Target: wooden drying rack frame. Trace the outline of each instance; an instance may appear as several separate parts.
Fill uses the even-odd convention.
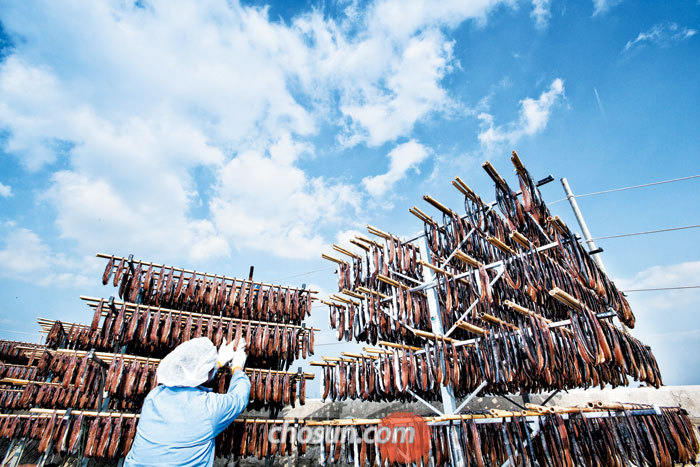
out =
[[[123,358],[125,363],[129,363],[135,361],[145,364],[152,364],[156,365],[160,363],[161,359],[137,356],[128,354],[123,354],[103,352],[94,352],[94,356],[106,363],[111,364],[115,358]],[[253,368],[244,368],[245,373],[250,373],[259,372],[277,374],[286,374],[292,376],[296,376],[300,374],[299,372],[277,370],[273,370]],[[46,349],[47,352],[54,353],[59,353],[72,355],[74,354],[80,357],[83,357],[91,352],[90,351],[66,349]],[[306,379],[315,379],[315,374],[303,372],[303,374]]]
[[[113,303],[116,308],[126,304],[126,310],[129,316],[136,310],[145,310],[151,313],[157,312],[160,309],[161,315],[170,313],[174,315],[183,316],[191,316],[197,318],[201,317],[206,319],[213,318],[215,321],[222,320],[227,323],[232,320],[235,323],[240,322],[244,324],[264,325],[278,327],[286,327],[307,330],[318,332],[322,329],[316,328],[306,327],[299,325],[266,321],[254,320],[213,315],[188,311],[183,311],[150,305],[136,304],[132,302],[114,301]],[[82,300],[86,301],[91,308],[95,309],[101,301],[105,305],[110,301],[103,298],[80,296]],[[104,310],[102,316],[107,316],[110,311]]]
[[[484,236],[485,240],[507,256],[487,266],[462,251],[461,244],[449,255],[444,264],[454,257],[470,266],[472,270],[461,274],[452,274],[428,261],[421,260],[420,264],[444,275],[446,280],[458,280],[467,275],[474,274],[477,268],[492,268],[500,266],[501,270],[494,281],[501,277],[507,262],[538,252],[553,248],[557,245],[528,212],[526,213],[538,228],[541,238],[550,243],[536,248],[529,238],[517,231],[511,233],[509,239],[527,251],[519,253],[495,236]],[[563,331],[573,335],[572,330],[562,326],[570,324],[570,320],[553,322],[540,314],[507,300],[505,305],[512,311],[527,315],[533,315],[543,319],[549,328],[561,327]],[[457,176],[452,183],[455,188],[467,198],[479,205],[481,210],[491,210],[497,203],[484,203],[482,199]],[[560,288],[554,287],[549,291],[549,295],[559,302],[579,312],[585,310],[585,305]],[[457,341],[438,333],[433,325],[433,333],[413,329],[407,326],[415,334],[426,339],[449,341],[456,345],[471,345],[479,339]],[[389,240],[397,240],[402,244],[411,244],[426,235],[421,234],[404,242],[400,238],[367,224],[368,233]],[[416,287],[409,287],[391,278],[382,281],[394,287],[423,291],[438,284],[440,279],[434,276],[431,280]],[[506,182],[489,162],[481,165],[493,181],[502,190],[510,190]],[[415,206],[408,211],[423,222],[433,226],[444,232],[446,228]],[[423,199],[439,211],[450,217],[460,215],[427,194]],[[489,331],[463,321],[465,313],[452,328],[459,327],[480,336],[486,335]],[[484,321],[503,326],[509,331],[518,331],[518,326],[489,314],[480,318]],[[322,301],[325,305],[346,308],[345,304],[360,305],[335,294],[331,299],[341,303]],[[511,160],[519,176],[524,176],[526,171],[516,152],[513,150]],[[336,366],[332,361],[357,361],[340,358],[324,358],[322,362],[310,362],[314,366]],[[359,257],[355,253],[335,245],[333,250],[354,258]],[[348,264],[348,262],[322,253],[324,259],[340,264]],[[404,349],[409,347],[394,343],[380,342],[380,346]],[[564,229],[562,221],[557,217],[550,221],[557,230]],[[360,358],[373,358],[369,355],[342,353],[343,357]],[[598,319],[606,318],[615,314],[614,310],[596,315]],[[446,396],[450,406],[454,407],[454,396],[446,395],[443,390],[443,403]],[[343,290],[344,294],[361,299],[366,298],[354,292]],[[368,245],[381,245],[357,236],[355,238]],[[363,294],[384,295],[368,290],[357,290]],[[365,351],[383,353],[389,351],[364,348]],[[429,255],[427,239],[423,239],[426,243],[423,253]],[[395,291],[393,296],[383,296],[384,300],[392,300],[396,298]],[[369,247],[350,242],[368,252]],[[458,412],[473,395],[464,401],[456,411]],[[553,181],[550,175],[545,181]],[[421,348],[417,353],[425,351]],[[475,228],[467,236],[471,235]],[[426,403],[431,409],[435,409]]]
[[[561,303],[577,311],[582,311],[585,305],[557,286],[548,292],[552,297]],[[482,205],[482,208],[488,208],[495,203],[486,204],[457,176],[452,184],[465,196]],[[468,264],[473,268],[483,267],[488,268],[496,267],[508,260],[501,260],[485,266],[477,260],[462,252],[458,246],[453,255]],[[509,247],[497,238],[490,236],[485,239],[504,253],[518,257],[530,255],[530,251],[519,253]],[[495,183],[503,190],[509,189],[505,181],[489,162],[485,162],[482,166]],[[473,274],[473,270],[463,274],[452,274],[428,262],[420,260],[420,264],[455,280],[459,280],[466,275]],[[517,312],[536,315],[545,320],[550,327],[560,327],[566,324],[566,320],[561,322],[554,323],[541,315],[524,307],[515,305],[508,308]],[[430,196],[425,194],[424,200],[440,211],[449,216],[458,216],[458,214]],[[455,326],[483,337],[490,331],[460,320]],[[367,224],[368,232],[385,239],[395,239],[402,243],[410,244],[411,240],[403,242],[400,238]],[[481,319],[495,324],[499,324],[516,331],[518,326],[486,313]],[[524,248],[530,248],[531,244],[530,240],[519,232],[515,231],[510,237]],[[447,340],[449,338],[408,327],[416,335],[429,339]],[[424,222],[430,222],[439,225],[426,214],[415,207],[408,210]],[[525,168],[514,150],[511,159],[519,174],[523,174]],[[544,231],[539,232],[550,242],[546,245],[536,248],[537,252],[555,247],[558,242],[552,242]],[[423,290],[432,283],[410,288],[399,283],[402,287],[410,291]],[[339,247],[335,250],[353,256],[358,256],[351,252]],[[324,254],[322,258],[336,262],[345,262]],[[339,296],[335,295],[330,298],[345,303],[359,304],[346,300],[339,300]],[[388,278],[384,282],[395,287],[398,282]],[[557,217],[552,220],[557,228],[563,228],[556,223],[564,223]],[[321,301],[324,305],[343,306],[331,302]],[[371,291],[367,291],[381,296],[385,299],[391,299],[391,297]],[[349,294],[343,289],[344,294],[358,298],[356,293]],[[565,332],[571,333],[571,329],[563,328]]]
[[[201,276],[205,279],[212,279],[230,281],[235,285],[237,282],[241,282],[241,286],[237,286],[236,290],[245,285],[251,284],[269,288],[272,287],[292,290],[300,292],[306,292],[310,294],[315,294],[319,293],[318,291],[289,286],[284,286],[278,285],[221,275],[213,274],[171,266],[164,265],[140,260],[132,259],[132,263],[155,268],[152,273],[159,276],[160,272],[156,269],[165,268],[166,271],[178,271],[196,276]],[[106,259],[114,259],[113,270],[118,267],[118,263],[123,260],[128,262],[129,258],[101,253],[97,253],[95,257]],[[225,282],[228,289],[232,285]],[[189,276],[187,280],[189,283]]]
[[[481,414],[455,414],[432,417],[421,417],[427,423],[432,425],[464,420],[474,420],[476,424],[501,422],[511,418],[518,418],[525,417],[529,421],[538,421],[543,417],[556,413],[566,419],[569,415],[579,414],[587,418],[604,418],[631,415],[640,415],[661,414],[661,409],[682,410],[678,407],[668,407],[648,406],[636,404],[607,403],[599,401],[580,407],[561,407],[557,406],[545,407],[529,404],[527,410],[511,411],[492,409],[487,413]],[[361,418],[316,420],[312,419],[287,418],[277,419],[252,418],[236,418],[233,423],[271,424],[293,426],[297,425],[310,426],[340,426],[377,425],[381,423],[383,419],[365,419]],[[0,418],[12,417],[29,418],[46,418],[56,415],[62,417],[66,415],[67,409],[53,409],[31,408],[29,414],[0,414]],[[138,418],[139,414],[116,412],[104,412],[77,410],[72,410],[70,415],[96,416],[128,419],[133,418]]]

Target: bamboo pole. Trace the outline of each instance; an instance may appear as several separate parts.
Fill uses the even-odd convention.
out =
[[[346,261],[338,259],[329,255],[322,253],[321,257],[326,260],[334,262],[338,264],[348,264]]]
[[[349,239],[349,242],[358,247],[366,251],[367,253],[370,249],[370,247],[363,243],[355,239]]]
[[[519,244],[525,248],[529,248],[531,247],[531,243],[528,238],[523,235],[519,232],[518,231],[514,231],[509,235],[511,239]]]
[[[481,317],[481,319],[495,324],[499,324],[505,326],[514,330],[519,330],[519,327],[511,323],[505,321],[487,313],[484,313]]]
[[[299,329],[304,329],[316,331],[321,331],[321,328],[304,328],[300,325],[298,325],[268,321],[251,320],[239,318],[226,317],[187,311],[137,304],[129,302],[122,302],[114,301],[115,308],[126,304],[126,313],[129,317],[135,311],[140,311],[145,310],[152,314],[157,311],[161,311],[161,315],[170,313],[174,315],[183,316],[191,316],[194,318],[202,317],[206,319],[213,318],[216,323],[220,321],[227,323],[232,320],[235,323],[240,322],[245,324],[262,325],[266,325],[272,327],[287,327]],[[100,301],[107,302],[105,299],[93,297],[80,296],[81,299],[87,302],[94,309]],[[102,316],[106,316],[110,314],[110,310],[104,310]],[[46,321],[55,321],[45,318],[40,318]],[[89,327],[88,325],[80,324],[80,326]],[[69,325],[75,323],[65,323]]]
[[[379,341],[378,340],[377,345],[395,348],[402,349],[400,350],[407,349],[417,351],[422,350],[421,348],[413,346],[401,344],[392,343],[392,342],[383,341]]]
[[[483,266],[483,263],[482,263],[462,251],[462,250],[458,249],[454,251],[454,257],[462,261],[475,268],[479,268]]]
[[[396,239],[400,241],[398,238],[389,233],[383,231],[379,229],[368,224],[366,226],[368,230],[368,232],[376,236],[383,237],[381,238],[388,239]]]
[[[459,321],[456,325],[460,328],[464,330],[468,331],[481,336],[485,336],[488,332],[482,328],[463,321]]]
[[[509,254],[514,255],[518,253],[515,251],[498,238],[493,236],[489,236],[486,240],[493,245],[502,251]]]
[[[221,279],[233,281],[233,286],[235,286],[236,282],[241,282],[241,286],[248,284],[258,285],[262,287],[280,287],[280,285],[272,284],[227,276],[196,271],[177,267],[173,267],[141,260],[134,259],[133,263],[143,265],[153,266],[153,274],[157,276],[161,273],[155,269],[163,268],[167,271],[171,270],[191,274],[204,276],[204,278]],[[113,268],[118,267],[118,263],[124,260],[129,260],[127,258],[101,253],[97,253],[95,257],[107,259],[114,258],[114,263]],[[282,288],[313,294],[319,292],[309,289],[303,289],[295,287],[281,286]],[[227,284],[227,287],[231,287],[231,284]],[[240,286],[235,287],[240,289]]]
[[[537,317],[545,322],[549,326],[554,322],[537,313],[515,303],[509,300],[505,300],[503,303],[505,306],[513,310],[522,314],[530,316]],[[568,328],[561,327],[561,329],[571,335],[574,333]]]
[[[362,259],[362,257],[350,251],[343,248],[336,244],[333,244],[332,247],[334,250],[338,252],[357,259]]]
[[[332,294],[331,296],[330,294],[330,298],[347,304],[352,304],[356,306],[359,306],[360,304],[349,299],[347,299],[336,294]]]
[[[453,343],[458,342],[457,340],[452,338],[446,337],[442,335],[420,330],[414,329],[413,332],[414,334],[427,339],[438,340],[442,340],[446,342]]]
[[[467,197],[471,199],[474,203],[479,204],[482,208],[487,206],[485,204],[481,198],[459,177],[455,177],[452,183],[459,191]]]
[[[507,184],[505,181],[491,164],[491,163],[487,161],[482,164],[482,167],[497,185],[504,191],[508,191],[509,189]]]
[[[427,223],[435,226],[439,224],[428,215],[415,206],[411,207],[413,208],[409,208],[409,212],[415,216],[420,220],[425,223]]]
[[[361,359],[365,358],[374,359],[378,359],[379,357],[372,355],[359,354],[350,352],[341,352],[341,355],[352,358]]]
[[[575,310],[580,311],[583,309],[581,302],[569,294],[557,287],[555,287],[548,292],[551,296],[561,303]]]
[[[437,209],[447,215],[451,217],[457,214],[452,210],[428,195],[423,195],[423,199]]]
[[[362,295],[352,291],[348,289],[343,289],[342,293],[346,295],[352,296],[352,297],[363,300],[365,299],[365,296]]]
[[[380,249],[384,250],[384,245],[381,244],[373,240],[358,234],[359,235],[355,235],[355,239],[356,239],[367,244],[373,245]]]
[[[395,280],[381,274],[377,274],[377,279],[387,284],[397,288],[408,288],[407,286]]]
[[[378,296],[384,299],[392,298],[390,297],[392,296],[375,291],[372,290],[365,287],[357,287],[357,290],[363,293],[368,296]]]

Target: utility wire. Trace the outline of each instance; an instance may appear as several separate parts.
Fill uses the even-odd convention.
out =
[[[688,289],[695,289],[700,288],[700,285],[696,285],[694,286],[683,286],[673,287],[651,288],[647,288],[633,289],[623,290],[622,292],[632,292],[655,291],[673,290]]]
[[[618,238],[649,234],[680,230],[697,228],[700,227],[700,224],[696,225],[693,225],[671,228],[655,230],[639,232],[630,233],[599,237],[591,239],[595,241],[598,240]]]
[[[577,195],[572,196],[575,198],[579,198],[604,194],[621,191],[646,187],[662,184],[674,182],[687,180],[696,178],[700,178],[700,174],[696,175],[667,180],[638,185],[605,190],[601,191]],[[552,205],[567,200],[567,198],[563,198],[547,204]]]
[[[29,332],[18,331],[14,330],[4,329],[0,329],[0,332],[5,332],[21,334],[30,335],[37,335],[37,333]]]
[[[323,271],[327,271],[329,270],[336,269],[333,267],[329,267],[331,268],[326,268],[310,271],[303,273],[276,279],[271,282],[277,282],[283,280],[299,277]]]

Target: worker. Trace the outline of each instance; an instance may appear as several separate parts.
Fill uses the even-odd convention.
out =
[[[234,351],[233,342],[221,346],[218,352],[212,342],[205,336],[188,341],[178,346],[162,360],[157,370],[158,386],[149,393],[144,401],[133,445],[125,460],[125,466],[212,466],[214,461],[215,437],[230,425],[248,404],[251,384],[243,369],[246,361],[245,342],[241,342]],[[211,383],[217,371],[230,364],[233,375],[226,394],[217,394],[204,385]]]

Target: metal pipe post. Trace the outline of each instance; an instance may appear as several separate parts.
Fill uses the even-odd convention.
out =
[[[437,287],[426,289],[428,308],[429,308],[432,332],[437,335],[444,335],[444,330],[439,311],[439,304],[437,292]],[[451,387],[441,386],[441,396],[443,404],[443,413],[449,415],[456,413],[456,403],[454,394]],[[453,428],[450,433],[452,439],[453,457],[455,467],[465,467],[464,456],[460,443],[458,442],[456,430]],[[427,262],[432,263],[427,237],[424,236],[419,243],[419,250],[422,258]],[[423,277],[424,283],[432,283],[436,280],[436,276],[433,270],[427,267],[423,267]]]
[[[598,249],[592,238],[589,230],[580,210],[566,178],[561,178],[561,182],[568,200],[574,213],[580,227],[585,240],[589,248],[589,251],[594,251]],[[591,255],[593,259],[602,271],[607,274],[607,272],[601,258],[599,257],[599,253],[592,253]]]

